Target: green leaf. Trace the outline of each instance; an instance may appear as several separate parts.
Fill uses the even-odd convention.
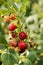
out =
[[[7,53],[3,53],[2,56],[2,61],[4,65],[14,65],[14,60],[13,56]]]
[[[12,3],[13,7],[17,12],[18,10],[17,5],[14,3]]]
[[[17,53],[15,56],[14,52],[15,54],[16,52],[15,53],[13,49],[12,50],[8,51],[10,50],[6,50],[2,53],[1,58],[2,61],[4,65],[15,65],[13,64],[18,63]]]
[[[21,0],[25,3],[29,0]]]
[[[31,61],[32,62],[33,62],[37,59],[37,55],[31,52],[30,53],[28,57]]]
[[[4,34],[4,30],[2,28],[0,23],[0,35],[3,35]]]
[[[39,18],[43,18],[43,12],[40,12],[39,14]]]
[[[5,9],[0,9],[0,14],[4,14],[4,16],[7,12],[8,15],[9,11],[7,9],[3,10]]]
[[[2,51],[6,49],[5,45],[1,44],[0,44],[0,62],[1,60],[1,54],[4,52]]]
[[[0,45],[0,50],[5,50],[6,49],[5,45],[1,44]]]
[[[25,14],[26,12],[26,7],[23,3],[20,8],[20,13]]]
[[[24,60],[19,64],[22,65],[33,65],[30,60],[26,59],[22,59]]]
[[[12,48],[9,48],[9,53],[13,54],[15,57],[17,62],[18,62],[17,57],[18,59],[19,54],[15,52]]]
[[[4,35],[4,31],[2,27],[1,26],[0,24],[0,43],[4,44],[8,43],[7,42]]]
[[[17,3],[20,3],[22,1],[20,0],[13,0]]]
[[[41,57],[39,61],[38,59],[38,63],[37,61],[36,65],[43,65],[43,56],[42,59]]]

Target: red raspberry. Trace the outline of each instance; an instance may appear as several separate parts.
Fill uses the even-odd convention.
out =
[[[17,28],[15,24],[9,24],[8,29],[11,31],[15,30]]]
[[[11,14],[10,17],[11,20],[15,20],[15,15],[13,14]]]
[[[18,47],[22,50],[20,51],[25,50],[26,47],[26,43],[21,41],[21,42],[18,43]]]
[[[14,46],[15,48],[16,44],[13,39],[12,41],[11,39],[10,44],[13,48]]]
[[[26,39],[27,36],[25,32],[20,32],[19,34],[19,38],[22,40]]]
[[[11,36],[14,37],[16,36],[15,33],[12,33]]]

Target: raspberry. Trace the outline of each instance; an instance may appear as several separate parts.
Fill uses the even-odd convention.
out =
[[[20,32],[19,34],[19,38],[22,40],[26,39],[27,36],[25,32]]]
[[[9,24],[8,29],[11,31],[15,30],[17,28],[15,24]]]
[[[13,14],[11,14],[10,17],[11,20],[15,20],[15,15]]]
[[[13,36],[11,37],[15,37],[16,36],[15,33],[10,34]]]
[[[11,40],[10,42],[10,46],[15,47],[16,45],[17,44],[13,41],[15,40]]]
[[[9,16],[4,16],[4,22],[9,22]]]
[[[25,50],[26,47],[26,43],[21,41],[21,42],[18,43],[18,46],[22,51]]]

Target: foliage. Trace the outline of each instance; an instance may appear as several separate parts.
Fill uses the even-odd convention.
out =
[[[1,61],[3,65],[43,65],[43,1],[41,0],[0,0],[0,63]],[[24,52],[20,53],[22,52],[18,52],[21,50],[17,47],[14,47],[10,46],[10,42],[8,41],[12,40],[12,38],[14,42],[15,40],[15,42],[18,46],[18,42],[21,41],[25,42],[27,45],[27,46]],[[16,25],[17,27],[17,29],[13,31],[17,36],[14,38],[13,39],[11,35],[12,31],[8,30],[8,26],[11,22],[12,23]],[[23,31],[27,34],[27,38],[24,40],[20,40],[18,36],[21,31]],[[10,16],[12,13],[15,14],[16,19],[15,20],[11,20],[10,17]],[[4,21],[4,16],[9,16],[9,21],[7,22]]]

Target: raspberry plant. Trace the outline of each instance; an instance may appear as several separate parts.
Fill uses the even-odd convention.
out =
[[[43,65],[43,1],[41,0],[0,0],[0,64],[3,65]]]

